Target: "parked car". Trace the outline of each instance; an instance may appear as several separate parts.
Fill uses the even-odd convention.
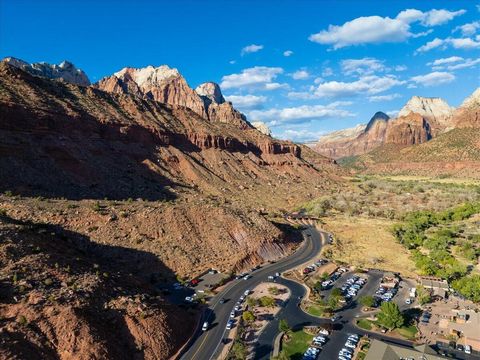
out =
[[[227,331],[228,330],[232,329],[234,322],[234,320],[230,320],[232,319],[228,320],[226,327]]]
[[[250,290],[248,288],[246,291],[245,289],[244,295],[247,296],[250,294]]]
[[[246,280],[250,279],[252,276],[248,274],[244,276],[243,279]]]
[[[318,332],[320,334],[329,336],[327,335],[329,335],[329,331],[323,328],[321,328]]]
[[[210,324],[206,321],[205,321],[202,326],[202,331],[206,331],[208,329],[209,325]]]
[[[471,354],[471,346],[469,345],[465,345],[464,353],[465,352],[467,354]]]
[[[236,314],[234,310],[232,312],[231,310],[230,317],[231,319],[235,318]]]

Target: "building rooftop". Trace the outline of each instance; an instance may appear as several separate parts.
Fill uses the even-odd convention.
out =
[[[439,355],[428,345],[421,345],[414,348],[401,346],[388,343],[376,339],[372,340],[370,348],[364,360],[397,360],[409,358],[413,359],[430,360],[438,360],[444,358]]]

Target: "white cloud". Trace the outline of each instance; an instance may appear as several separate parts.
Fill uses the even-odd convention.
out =
[[[390,101],[394,99],[402,97],[403,96],[397,93],[393,93],[395,94],[381,95],[370,96],[369,98],[368,98],[370,102],[377,102]]]
[[[247,46],[243,48],[242,47],[241,54],[242,56],[249,53],[254,53],[259,51],[263,49],[264,47],[265,46],[261,45],[252,44]]]
[[[289,85],[286,83],[280,83],[275,82],[271,83],[266,83],[263,88],[266,90],[270,90],[285,89],[289,89]]]
[[[305,70],[300,70],[296,71],[292,74],[291,75],[293,79],[298,80],[302,80],[306,79],[311,75]]]
[[[345,75],[353,75],[351,74],[365,75],[374,74],[372,73],[383,71],[386,69],[382,61],[374,58],[364,58],[360,59],[347,59],[341,61],[341,68]]]
[[[436,71],[428,74],[423,75],[415,76],[410,79],[412,81],[416,84],[428,87],[436,86],[449,83],[455,80],[455,75],[447,72],[440,72]]]
[[[436,66],[458,62],[464,60],[462,57],[456,56],[452,56],[447,58],[436,59],[435,61],[428,63],[426,65],[433,66],[431,65]]]
[[[241,73],[222,76],[222,81],[220,85],[222,89],[246,87],[262,87],[268,90],[278,88],[280,84],[271,82],[280,74],[283,73],[283,69],[279,67],[274,67],[256,66],[256,67],[244,69]]]
[[[443,9],[437,10],[436,8],[425,13],[425,17],[422,20],[422,24],[426,26],[435,26],[444,24],[456,17],[462,15],[466,12],[465,10],[451,11],[453,12]]]
[[[267,121],[272,120],[275,122],[271,125],[276,125],[291,121],[301,121],[314,119],[333,118],[340,118],[354,116],[354,114],[347,110],[338,108],[337,107],[352,104],[348,102],[336,102],[326,105],[302,105],[297,107],[281,108],[274,108],[266,110],[254,110],[249,113],[249,119],[258,119],[262,121]]]
[[[398,85],[404,84],[406,82],[398,80],[394,75],[389,75],[381,77],[373,75],[364,76],[353,82],[344,82],[332,81],[319,84],[314,94],[318,97],[344,97],[353,96],[361,94],[371,94],[373,95],[387,90]]]
[[[474,21],[476,22],[469,23],[463,24],[465,25],[458,26],[451,32],[454,33],[457,31],[459,31],[461,32],[463,36],[471,36],[475,34],[480,27],[480,21]]]
[[[302,143],[305,142],[317,141],[320,137],[326,133],[325,131],[312,131],[308,129],[287,129],[280,133],[276,137],[283,139],[289,140]]]
[[[236,60],[231,60],[230,59],[229,64],[233,64],[232,65],[236,63]]]
[[[408,69],[406,65],[398,65],[394,67],[394,70],[398,72],[404,71]]]
[[[424,12],[414,9],[409,9],[402,11],[397,15],[396,19],[407,23],[411,23],[415,22],[420,21],[423,26],[434,26],[441,25],[448,22],[457,16],[463,15],[466,11],[462,9],[457,11],[450,11],[443,9],[437,10],[436,8],[426,12]]]
[[[474,59],[469,58],[464,61],[460,63],[455,64],[446,66],[446,67],[439,66],[435,66],[431,69],[437,70],[440,70],[445,68],[450,71],[473,67],[479,64],[480,62],[480,58]]]
[[[415,53],[426,52],[439,47],[443,50],[450,46],[456,49],[462,49],[467,50],[480,48],[480,39],[474,40],[470,38],[452,38],[450,37],[445,39],[436,38],[433,40],[418,48]]]
[[[340,26],[333,25],[329,25],[328,30],[323,30],[318,33],[309,36],[310,41],[333,46],[333,50],[349,46],[371,43],[396,42],[402,42],[411,36],[409,24],[399,20],[387,17],[373,16],[367,17],[360,17],[347,22]]]
[[[232,102],[234,106],[240,109],[257,109],[261,107],[267,100],[268,99],[264,96],[246,95],[231,95],[225,97],[227,101],[228,101]]]
[[[290,50],[287,50],[283,52],[283,56],[288,57],[294,54],[294,52]]]
[[[443,9],[439,10],[435,9],[425,12],[414,9],[408,9],[399,13],[396,18],[375,16],[359,17],[347,22],[342,25],[329,25],[328,29],[308,36],[310,41],[328,45],[332,45],[333,49],[337,49],[349,46],[372,43],[388,43],[402,42],[411,37],[415,37],[424,36],[432,32],[430,30],[415,34],[410,31],[410,23],[419,22],[424,26],[430,27],[443,24],[451,20],[455,17],[464,14],[466,10],[450,11]]]

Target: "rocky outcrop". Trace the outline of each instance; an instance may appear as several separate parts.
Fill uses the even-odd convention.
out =
[[[11,57],[8,57],[2,60],[12,66],[19,68],[32,74],[32,75],[61,80],[66,82],[83,86],[89,86],[90,82],[86,74],[81,70],[76,68],[72,63],[65,61],[57,65],[55,64],[52,65],[44,62],[30,64],[22,60]]]
[[[430,98],[417,96],[413,96],[399,112],[398,117],[402,117],[407,116],[411,113],[419,114],[426,119],[431,125],[436,133],[444,132],[449,130],[453,127],[452,120],[452,116],[455,108],[450,107],[442,98]]]
[[[366,126],[359,126],[355,128],[334,132],[321,138],[316,143],[311,145],[313,149],[323,155],[337,159],[342,157],[359,155],[364,154],[380,146],[390,144],[406,146],[423,143],[440,134],[451,129],[454,123],[453,109],[444,100],[437,98],[428,98],[413,96],[402,109],[396,119],[390,119],[384,112],[377,112],[371,119]]]
[[[394,121],[390,122],[385,132],[383,144],[388,145],[388,144],[401,145],[405,146],[419,144],[429,141],[432,137],[431,128],[429,123],[422,115],[415,113],[410,113],[407,115],[399,117]]]
[[[235,109],[230,102],[226,102],[217,83],[209,82],[200,85],[194,90],[188,86],[186,81],[177,69],[171,68],[166,65],[157,67],[149,66],[140,69],[130,68],[125,68],[111,76],[101,79],[95,86],[104,91],[115,93],[122,93],[150,99],[163,103],[171,105],[177,105],[187,107],[202,117],[212,122],[218,122],[231,124],[243,129],[247,129],[251,127],[246,120],[245,116]]]
[[[269,136],[271,136],[271,131],[269,127],[263,122],[259,121],[255,121],[257,122],[251,122],[251,125],[263,134]]]
[[[467,98],[466,98],[459,108],[456,109],[453,115],[453,123],[456,128],[480,128],[480,88],[478,88]]]

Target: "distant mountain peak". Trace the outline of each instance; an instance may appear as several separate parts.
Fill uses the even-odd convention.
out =
[[[85,73],[80,69],[76,68],[74,64],[66,60],[57,65],[58,64],[50,64],[45,62],[29,63],[17,58],[11,57],[6,57],[3,61],[13,66],[21,69],[32,74],[32,75],[61,80],[70,83],[83,86],[90,86],[90,81]]]
[[[225,101],[220,88],[218,84],[213,82],[207,82],[200,84],[195,90],[195,91],[199,96],[208,98],[210,100],[215,103],[220,104],[224,103]]]
[[[374,115],[370,120],[367,125],[365,129],[365,132],[369,131],[374,125],[375,123],[379,121],[386,122],[391,118],[386,114],[383,112],[379,111],[374,114]]]
[[[138,86],[142,87],[148,85],[156,85],[161,84],[173,78],[178,78],[182,77],[178,70],[175,68],[171,68],[167,65],[163,65],[156,67],[150,65],[143,68],[134,68],[126,67],[119,71],[113,74],[118,78],[124,78],[127,74],[131,76]]]
[[[411,113],[416,113],[430,120],[436,121],[440,124],[446,125],[446,121],[453,115],[454,108],[449,106],[447,102],[441,98],[435,97],[430,98],[430,97],[413,96],[405,105],[399,112],[398,117],[408,116]]]

